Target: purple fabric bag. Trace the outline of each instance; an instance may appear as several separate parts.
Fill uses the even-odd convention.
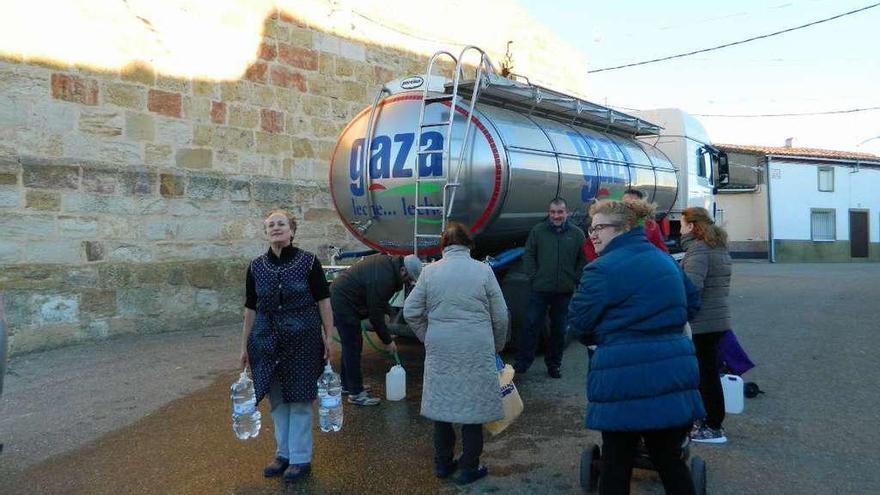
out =
[[[741,376],[755,366],[737,340],[732,330],[729,329],[724,332],[719,341],[718,349],[719,363],[719,368],[723,370],[728,370],[730,373]]]

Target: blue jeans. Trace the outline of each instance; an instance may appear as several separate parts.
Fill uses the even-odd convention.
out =
[[[274,425],[274,433],[277,447],[276,452],[276,457],[285,458],[292,464],[305,464],[311,462],[313,446],[312,421],[313,413],[313,402],[282,402],[280,388],[275,381],[272,385],[270,392],[271,414]]]
[[[548,369],[559,368],[561,364],[565,341],[565,324],[572,293],[558,293],[537,291],[531,290],[529,296],[526,327],[521,330],[516,361],[516,367],[521,370],[526,370],[533,363],[539,336],[543,329],[546,315],[549,309],[550,321],[550,338],[545,353],[544,361]]]

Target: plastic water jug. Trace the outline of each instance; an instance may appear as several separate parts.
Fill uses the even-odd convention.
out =
[[[253,381],[247,376],[247,368],[240,375],[239,379],[232,384],[230,388],[230,392],[232,403],[232,423],[233,430],[237,438],[241,440],[257,437],[261,427],[261,413],[257,408]]]
[[[343,423],[343,413],[341,395],[341,383],[339,375],[334,372],[329,362],[325,366],[324,373],[320,376],[317,384],[318,388],[319,410],[319,423],[321,431],[326,432],[336,432],[341,430]]]
[[[738,414],[743,412],[744,408],[744,384],[743,380],[740,376],[728,374],[724,374],[720,377],[722,385],[725,407],[725,412],[731,414]]]
[[[396,401],[404,399],[406,395],[406,373],[404,369],[401,365],[397,364],[392,367],[386,374],[386,398],[390,401]]]

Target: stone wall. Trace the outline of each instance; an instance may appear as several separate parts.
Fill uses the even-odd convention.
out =
[[[118,71],[94,70],[3,55],[0,62],[0,291],[5,292],[12,354],[127,333],[163,331],[240,322],[246,261],[265,249],[260,219],[270,207],[288,207],[299,217],[297,243],[324,256],[327,245],[356,245],[333,212],[327,184],[327,166],[338,133],[371,99],[383,81],[424,70],[424,57],[340,38],[311,28],[291,17],[276,13],[267,19],[257,57],[238,81],[185,80],[157,73],[145,64],[135,64]]]
[[[517,69],[536,80],[552,81],[554,87],[576,91],[584,89],[586,62],[581,54],[531,18],[514,0],[494,0],[478,5],[456,0],[438,11],[436,3],[382,2],[330,5],[322,0],[244,0],[184,7],[171,0],[125,3],[72,0],[69,16],[51,35],[45,32],[39,16],[53,3],[37,0],[11,13],[18,34],[0,39],[0,292],[4,293],[13,354],[130,333],[164,331],[240,323],[246,262],[266,248],[260,220],[269,208],[289,207],[299,219],[296,243],[326,259],[328,245],[360,247],[334,215],[327,182],[329,160],[340,130],[371,101],[383,82],[425,71],[428,55],[439,49],[458,51],[468,43],[486,48],[497,64],[512,39]],[[251,62],[242,63],[242,46],[253,47]],[[426,9],[432,11],[432,23],[423,24]],[[463,10],[475,14],[462,21]]]

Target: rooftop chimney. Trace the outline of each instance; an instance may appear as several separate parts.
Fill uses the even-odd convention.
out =
[[[784,147],[787,148],[792,148],[794,138],[793,137],[789,137],[785,139],[785,143]]]

